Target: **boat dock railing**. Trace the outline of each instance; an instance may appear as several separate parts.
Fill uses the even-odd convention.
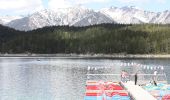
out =
[[[158,83],[163,83],[167,84],[167,79],[166,74],[157,74],[156,76],[153,74],[140,74],[136,75],[138,76],[138,84],[140,85],[149,84],[147,83],[152,83],[154,80]],[[87,76],[87,80],[102,80],[109,81],[109,80],[117,82],[120,81],[118,82],[122,81],[121,78],[121,74],[86,74]],[[134,75],[136,74],[129,74],[126,78],[127,81],[134,81]]]
[[[109,81],[120,82],[121,80],[120,76],[121,78],[120,74],[86,74],[87,78],[87,80],[98,80]]]

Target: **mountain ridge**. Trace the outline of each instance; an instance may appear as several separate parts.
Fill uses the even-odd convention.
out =
[[[160,24],[170,24],[170,11],[168,10],[161,12],[156,12],[146,11],[140,8],[133,6],[115,7],[103,8],[98,11],[79,6],[74,6],[76,7],[72,7],[55,10],[45,9],[34,13],[25,17],[23,17],[9,21],[9,22],[4,23],[4,21],[0,16],[0,23],[7,26],[18,30],[25,31],[33,30],[39,28],[41,28],[47,26],[60,26],[64,25],[75,26],[88,26],[98,24],[107,23],[111,23],[130,24],[141,24],[145,23]]]

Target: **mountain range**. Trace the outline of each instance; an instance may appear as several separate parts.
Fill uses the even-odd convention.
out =
[[[47,9],[39,11],[24,17],[22,16],[6,16],[0,17],[0,24],[19,30],[26,31],[33,30],[39,28],[41,28],[47,26],[60,26],[64,25],[75,26],[87,26],[96,24],[109,23],[131,24],[141,24],[145,23],[164,24],[170,24],[170,11],[168,10],[161,12],[156,12],[146,11],[142,9],[132,6],[127,6],[119,8],[118,7],[114,7],[104,8],[97,11],[79,6],[75,6],[77,7],[73,7],[60,9],[55,10],[55,11]]]

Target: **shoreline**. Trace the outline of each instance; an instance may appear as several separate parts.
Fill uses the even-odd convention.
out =
[[[110,58],[110,59],[112,58],[115,59],[113,58],[118,59],[150,59],[154,58],[155,59],[166,58],[170,58],[170,54],[0,54],[0,58],[14,58],[18,57],[23,58]]]

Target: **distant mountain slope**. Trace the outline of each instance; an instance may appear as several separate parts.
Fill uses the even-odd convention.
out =
[[[4,25],[14,20],[24,18],[21,16],[11,16],[7,15],[9,16],[0,16],[0,23]]]
[[[167,10],[167,11],[162,12],[157,14],[157,16],[153,18],[151,22],[154,23],[166,24],[170,24],[170,11]]]
[[[21,33],[23,31],[19,31],[14,29],[0,24],[0,34],[8,34]]]
[[[74,25],[74,23],[76,23],[80,21],[84,18],[90,15],[97,13],[92,10],[86,9],[87,8],[77,7],[71,7],[73,8],[59,9],[56,11],[49,10],[45,10],[38,12],[35,13],[27,17],[21,19],[15,20],[7,24],[7,26],[17,29],[21,30],[25,30],[26,31],[35,29],[44,27],[45,26],[50,26],[67,25]],[[91,23],[88,25],[92,25],[96,23]],[[103,22],[105,21],[104,19]]]
[[[22,18],[22,17],[5,17],[0,17],[0,24],[1,24],[14,28],[18,30],[22,30],[26,31],[33,30],[39,28],[41,28],[47,26],[60,26],[64,25],[75,26],[85,26],[97,24],[106,23],[112,23],[131,24],[153,23],[158,24],[170,24],[170,11],[156,12],[146,11],[142,9],[132,6],[127,6],[119,8],[118,7],[114,7],[104,8],[98,11],[95,11],[91,9],[85,8],[80,6],[76,6],[74,7],[59,9],[55,10],[55,11],[47,9],[36,12],[28,16]]]
[[[136,24],[145,23],[150,23],[150,22],[157,14],[157,13],[146,11],[143,10],[135,7],[133,6],[129,7],[128,6],[120,8],[115,7],[105,8],[100,10],[100,12],[108,16],[109,16],[117,22],[119,23],[128,24],[134,24],[138,23]]]
[[[115,22],[110,18],[101,13],[97,12],[92,14],[88,16],[87,16],[76,23],[72,25],[75,26],[84,26],[95,25],[105,23],[117,23]]]
[[[9,40],[14,39],[12,38],[23,33],[25,32],[18,31],[12,28],[7,27],[2,25],[0,25],[0,44],[1,46],[3,42],[6,41],[11,41]]]
[[[4,23],[3,20],[0,19],[0,24],[3,24]]]

